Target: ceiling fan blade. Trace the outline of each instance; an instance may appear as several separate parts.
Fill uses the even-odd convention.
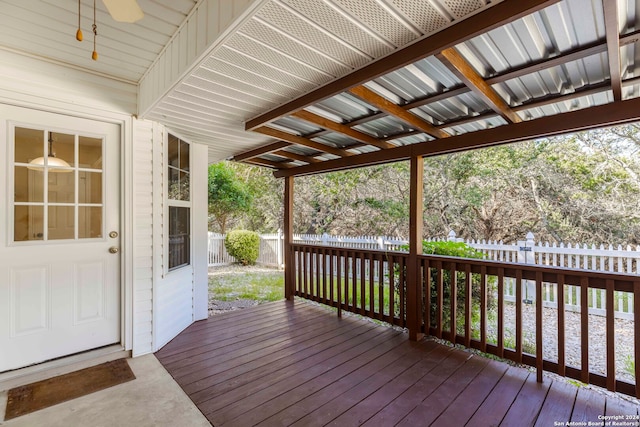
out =
[[[103,2],[111,16],[115,21],[129,23],[133,23],[143,18],[144,14],[142,10],[139,6],[136,0],[103,0]]]

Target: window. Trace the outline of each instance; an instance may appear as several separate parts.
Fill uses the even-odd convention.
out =
[[[14,127],[13,162],[13,242],[73,240],[96,238],[103,238],[103,139],[68,133],[21,127]]]
[[[168,207],[168,269],[173,270],[183,266],[190,265],[190,213],[191,209],[190,196],[190,169],[189,144],[172,135],[168,135],[168,155],[167,159],[168,171],[167,203]]]

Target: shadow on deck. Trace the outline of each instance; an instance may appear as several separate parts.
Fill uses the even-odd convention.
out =
[[[455,426],[524,426],[529,425],[552,426],[573,421],[604,423],[602,416],[622,415],[637,426],[638,407],[625,400],[547,377],[542,384],[537,383],[535,372],[478,356],[425,339],[417,343],[409,341],[406,333],[350,316],[340,318],[328,310],[300,300],[270,303],[220,315],[193,324],[155,355],[214,426],[290,425],[311,426],[333,425],[402,426],[450,425]]]

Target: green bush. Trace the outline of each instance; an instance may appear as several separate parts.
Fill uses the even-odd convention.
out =
[[[225,245],[227,252],[239,262],[244,265],[255,264],[259,254],[259,246],[260,242],[259,235],[253,231],[243,230],[234,230],[226,234],[225,241]]]

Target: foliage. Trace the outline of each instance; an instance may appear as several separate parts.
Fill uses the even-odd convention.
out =
[[[225,245],[227,252],[239,262],[244,265],[254,265],[259,255],[259,250],[260,240],[259,236],[256,232],[245,230],[235,230],[228,232],[225,238]]]
[[[461,238],[512,241],[520,240],[530,231],[541,241],[625,244],[640,244],[640,155],[640,125],[634,124],[433,157],[424,158],[424,234],[433,237],[444,237],[452,228]],[[295,178],[294,219],[294,232],[314,234],[407,236],[409,224],[409,163],[405,161],[344,171]],[[238,164],[230,164],[239,180],[245,184],[255,201],[253,206],[229,219],[231,225],[272,233],[282,226],[282,180],[276,180],[268,169]]]
[[[236,177],[235,172],[226,161],[209,165],[208,174],[208,202],[209,214],[213,216],[219,227],[219,231],[224,234],[226,229],[229,218],[242,212],[246,211],[251,207],[252,201],[252,195],[246,185]]]

